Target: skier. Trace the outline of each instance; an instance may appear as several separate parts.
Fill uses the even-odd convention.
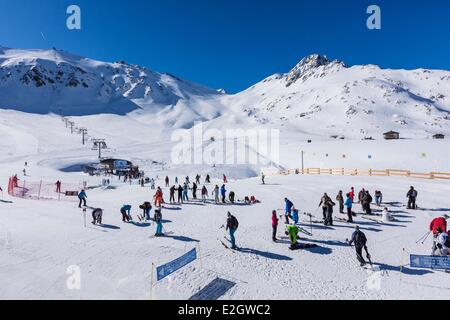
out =
[[[277,232],[277,230],[279,219],[278,219],[276,210],[273,210],[272,213],[272,238],[273,242],[276,242],[277,240],[276,236]]]
[[[156,230],[155,237],[160,237],[164,236],[163,232],[162,217],[161,209],[156,209],[155,212],[154,217],[154,221],[156,224]]]
[[[170,177],[166,176],[165,181],[165,186],[168,187],[169,187],[169,178]]]
[[[206,199],[208,196],[208,191],[206,187],[207,186],[203,186],[202,191],[201,189],[202,199],[203,203],[206,203]]]
[[[439,249],[441,257],[442,256],[449,256],[450,254],[450,239],[447,232],[444,231],[439,229],[440,232],[437,237],[436,242],[437,248]]]
[[[360,230],[359,225],[354,228],[356,229],[354,233],[353,232],[351,240],[349,243],[350,247],[353,243],[355,244],[355,248],[358,261],[360,262],[360,266],[363,267],[366,265],[366,261],[364,259],[362,255],[362,250],[365,249],[367,256],[368,259],[370,259],[370,254],[368,253],[367,244],[367,239],[364,233]]]
[[[175,185],[179,184],[178,183],[178,177],[175,177]]]
[[[201,177],[198,173],[196,176],[196,184],[199,185],[200,185],[200,179]]]
[[[123,205],[120,210],[120,211],[122,215],[122,220],[123,222],[127,222],[132,221],[131,212],[131,205]]]
[[[188,192],[189,188],[187,183],[184,183],[182,190],[183,194],[182,192],[182,200],[187,202],[188,200],[189,202]]]
[[[361,205],[362,209],[362,211],[366,211],[365,210],[363,203],[363,198],[366,193],[366,191],[363,187],[362,189],[358,194],[358,201]]]
[[[175,202],[175,192],[176,188],[174,184],[170,189],[170,204],[176,203]]]
[[[299,229],[297,226],[293,225],[286,225],[286,229],[285,234],[290,237],[289,238],[291,243],[289,247],[290,250],[295,250],[297,247],[298,241],[298,237]]]
[[[102,218],[103,210],[99,208],[97,208],[92,211],[92,215],[93,219],[92,224],[97,224],[101,225],[102,223]]]
[[[56,193],[60,193],[61,191],[61,181],[58,180],[55,184],[56,186]]]
[[[261,174],[262,184],[265,185],[265,174],[262,172]]]
[[[382,201],[383,196],[381,191],[380,190],[376,190],[374,196],[375,194],[375,200],[376,204],[379,208],[380,205],[381,207]]]
[[[183,189],[181,185],[179,185],[177,189],[176,188],[178,195],[178,204],[183,204]]]
[[[223,176],[223,183],[226,184],[228,183],[227,178],[227,177],[224,173]]]
[[[351,198],[351,195],[348,193],[346,196],[345,207],[346,205],[347,210],[347,214],[348,218],[347,222],[351,223],[353,222],[352,211],[353,202]]]
[[[292,209],[294,208],[294,204],[287,198],[285,198],[285,224],[289,224],[289,217],[291,217]]]
[[[215,197],[215,203],[218,204],[219,202],[219,187],[220,186],[216,185],[212,193]]]
[[[430,224],[429,229],[433,234],[433,242],[432,255],[434,256],[437,249],[437,238],[439,234],[439,230],[444,232],[447,231],[447,221],[450,217],[446,214],[443,215],[443,216],[433,219]]]
[[[86,202],[87,196],[84,190],[80,190],[82,191],[78,194],[79,202],[79,206],[77,207],[81,208],[82,202],[84,207],[86,207],[87,206]]]
[[[339,204],[339,211],[342,215],[344,212],[344,202],[343,191],[341,191],[343,190],[339,191],[337,197],[336,195],[336,199]]]
[[[194,181],[192,188],[193,199],[197,199],[197,194],[196,196],[197,188],[198,188],[196,183]]]
[[[382,218],[383,222],[389,222],[393,221],[393,217],[392,217],[390,212],[389,212],[388,208],[385,207],[382,212]]]
[[[365,211],[367,215],[372,215],[372,212],[370,206],[373,199],[369,192],[370,191],[365,191],[365,193],[362,198],[362,206]]]
[[[225,205],[226,201],[226,190],[227,192],[225,185],[226,184],[223,184],[220,190],[222,199],[222,203],[224,203]]]
[[[210,176],[208,173],[205,179],[205,183],[210,183]]]
[[[150,181],[151,185],[151,190],[155,190],[155,181],[153,177]]]
[[[414,188],[415,187],[411,186],[410,189],[407,194],[408,200],[407,209],[417,209],[416,202],[417,197],[418,193]]]
[[[354,187],[351,187],[351,192],[350,190],[349,195],[352,200],[352,202],[354,202],[355,194]]]
[[[323,217],[324,221],[327,221],[327,213],[328,209],[327,202],[332,200],[331,199],[327,194],[328,193],[324,193],[323,197],[322,197],[318,207],[320,208],[322,206]]]
[[[299,213],[297,209],[293,209],[292,212],[292,219],[294,220],[294,224],[296,224],[296,226],[299,222]]]
[[[151,220],[150,215],[150,214],[152,207],[150,202],[144,202],[143,204],[138,207],[143,210],[143,214],[142,216],[144,217],[145,221],[147,221]]]
[[[239,223],[236,217],[234,216],[229,212],[228,211],[227,217],[228,215],[226,226],[226,231],[229,231],[230,241],[231,245],[231,249],[235,250],[236,248],[236,244],[235,237],[234,235],[239,225]]]
[[[185,182],[188,186],[190,184],[190,180],[189,176],[186,176],[185,181]]]
[[[333,208],[335,205],[335,204],[328,196],[328,199],[326,203],[326,216],[325,223],[324,221],[325,226],[332,226],[333,224]]]
[[[235,194],[232,190],[229,194],[229,200],[233,205],[235,202]]]
[[[156,192],[154,196],[154,205],[158,207],[161,207],[164,202],[163,197],[163,193],[161,188],[159,187],[158,187]]]

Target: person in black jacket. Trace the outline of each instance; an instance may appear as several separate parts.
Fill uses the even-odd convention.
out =
[[[363,209],[368,215],[372,215],[371,207],[371,203],[373,199],[369,192],[370,191],[365,191],[365,193],[362,198],[362,203]]]
[[[234,235],[239,225],[239,223],[236,217],[234,216],[229,212],[228,212],[227,216],[226,231],[229,231],[231,247],[232,249],[236,249],[236,244],[235,237]]]
[[[410,209],[415,209],[417,208],[416,204],[416,200],[418,195],[418,192],[413,188],[415,187],[411,186],[410,189],[407,194],[408,200],[407,208]]]
[[[356,226],[355,231],[352,235],[351,241],[349,243],[350,247],[353,243],[355,244],[355,248],[358,261],[360,262],[360,266],[362,267],[366,265],[366,261],[364,259],[362,255],[362,250],[365,249],[367,256],[368,259],[370,259],[370,256],[368,252],[367,245],[367,239],[364,233],[360,230],[359,226]]]

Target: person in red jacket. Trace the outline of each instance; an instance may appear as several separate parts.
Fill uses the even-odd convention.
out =
[[[434,237],[433,242],[432,255],[434,256],[438,248],[437,245],[437,239],[438,235],[442,232],[446,232],[447,230],[447,221],[450,217],[446,214],[441,217],[436,218],[432,220],[429,227],[431,233],[432,231]]]
[[[352,202],[354,202],[355,194],[354,187],[351,187],[351,191],[349,193],[349,197],[351,198]]]
[[[277,232],[278,223],[279,219],[278,219],[276,210],[273,210],[272,213],[272,227],[273,231],[272,238],[275,243],[277,240],[276,236]]]
[[[160,187],[158,187],[156,193],[154,197],[154,202],[155,206],[160,207],[161,207],[162,203],[164,202],[163,197],[163,193]]]

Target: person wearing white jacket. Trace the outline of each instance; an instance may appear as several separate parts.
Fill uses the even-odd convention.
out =
[[[439,249],[442,257],[443,256],[449,256],[450,254],[450,240],[447,232],[440,232],[436,240],[437,246]]]

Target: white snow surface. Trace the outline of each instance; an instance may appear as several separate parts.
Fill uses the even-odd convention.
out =
[[[280,129],[280,160],[271,170],[300,167],[302,149],[306,167],[334,167],[413,170],[419,172],[450,171],[448,141],[430,139],[434,133],[450,134],[448,123],[450,72],[434,70],[385,70],[373,65],[348,67],[342,62],[315,55],[305,58],[291,72],[272,76],[241,93],[230,95],[141,67],[124,63],[103,63],[56,50],[19,50],[0,47],[0,185],[4,189],[0,210],[0,299],[150,299],[151,266],[166,263],[199,244],[202,258],[155,285],[152,297],[156,299],[187,299],[218,276],[236,282],[236,286],[220,299],[449,299],[450,274],[435,270],[418,270],[409,267],[409,253],[430,254],[431,238],[424,245],[415,243],[427,230],[430,220],[449,210],[448,196],[450,189],[448,181],[410,179],[399,177],[315,176],[267,176],[268,185],[261,185],[258,175],[266,167],[259,165],[179,165],[172,163],[172,150],[176,143],[170,139],[174,129],[190,129],[200,120],[206,129]],[[130,159],[153,177],[159,176],[157,184],[163,186],[162,178],[169,174],[171,179],[210,173],[215,186],[224,172],[229,178],[228,191],[235,191],[238,199],[254,194],[262,203],[251,206],[239,206],[192,203],[163,209],[164,229],[175,233],[172,237],[151,239],[155,226],[122,223],[119,209],[122,204],[133,204],[133,215],[139,212],[138,205],[153,198],[154,191],[114,180],[115,189],[107,190],[100,188],[88,190],[88,205],[104,209],[103,226],[83,225],[83,215],[74,202],[27,200],[9,197],[6,193],[8,177],[17,172],[19,179],[80,184],[99,185],[101,179],[64,169],[97,160],[91,141],[82,147],[80,134],[71,134],[59,115],[60,111],[88,131],[90,138],[106,138],[109,148],[104,155]],[[348,191],[351,187],[383,190],[385,202],[399,221],[383,225],[359,217],[355,220],[367,234],[374,263],[382,269],[378,274],[359,268],[353,250],[344,244],[354,227],[338,220],[332,228],[313,225],[313,236],[300,241],[318,244],[320,248],[291,252],[287,243],[271,243],[271,210],[283,208],[283,197],[289,197],[302,212],[310,212],[320,218],[317,206],[324,191],[334,197],[339,190]],[[218,242],[226,233],[219,227],[225,223],[227,211],[231,211],[241,221],[236,236],[241,252],[232,253]],[[68,290],[66,270],[71,264],[81,267],[81,290]],[[408,210],[403,207],[410,184],[419,190],[419,211]],[[397,129],[406,140],[383,141],[381,133]],[[206,136],[201,139],[204,146],[224,143],[220,138],[213,142]],[[301,216],[305,229],[309,230],[308,217]],[[21,174],[25,160],[28,164],[26,178]],[[280,237],[284,231],[282,223],[278,233]],[[360,140],[372,136],[375,140]],[[167,201],[168,190],[163,188]]]

